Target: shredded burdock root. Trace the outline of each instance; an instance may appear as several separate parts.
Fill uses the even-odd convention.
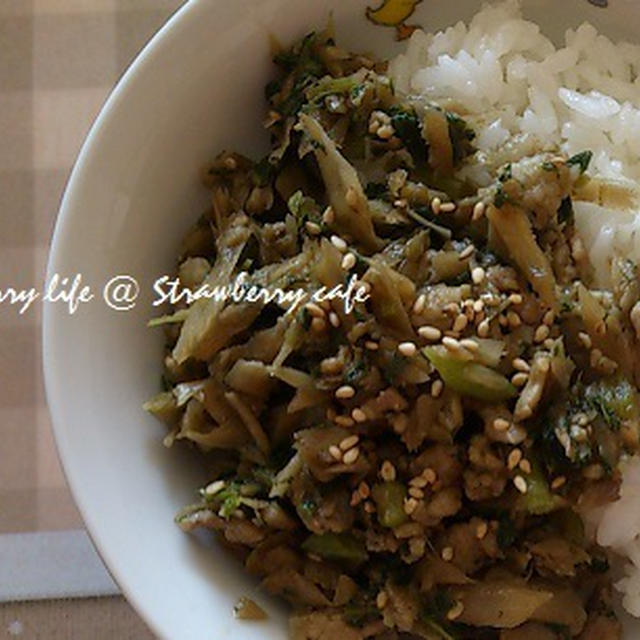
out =
[[[268,589],[293,605],[291,635],[300,640],[379,638],[473,639],[618,639],[621,631],[610,606],[610,579],[605,555],[584,532],[582,512],[617,498],[620,460],[637,450],[640,410],[638,394],[640,311],[637,265],[619,262],[620,281],[611,292],[591,289],[588,262],[579,254],[572,213],[572,193],[586,187],[590,152],[569,158],[544,151],[498,169],[493,186],[481,188],[459,177],[459,168],[479,161],[473,149],[474,133],[454,107],[412,102],[395,95],[383,63],[338,49],[329,33],[319,33],[276,56],[282,77],[266,86],[272,151],[258,163],[234,153],[221,154],[204,173],[212,204],[183,241],[178,273],[184,287],[224,285],[243,272],[248,286],[304,290],[306,301],[209,299],[178,303],[170,315],[153,322],[166,328],[165,390],[145,407],[169,426],[166,444],[190,444],[201,451],[211,478],[197,501],[176,518],[183,530],[214,529]],[[349,289],[366,292],[347,309],[344,296],[311,298],[314,293]]]

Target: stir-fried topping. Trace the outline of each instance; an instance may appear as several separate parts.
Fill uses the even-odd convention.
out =
[[[637,449],[640,422],[639,379],[640,294],[636,265],[619,262],[613,291],[597,290],[573,221],[572,198],[588,191],[589,151],[570,158],[545,151],[496,168],[493,185],[479,188],[459,171],[483,160],[473,149],[474,134],[454,105],[427,104],[396,96],[382,63],[337,48],[330,33],[313,34],[275,58],[282,76],[267,86],[270,153],[257,163],[234,153],[222,153],[205,173],[212,204],[183,242],[178,274],[184,287],[216,286],[246,272],[246,285],[307,291],[307,299],[183,301],[156,322],[166,331],[165,390],[145,406],[170,426],[165,442],[188,441],[203,452],[209,478],[199,500],[176,518],[182,529],[213,528],[244,557],[247,568],[293,605],[292,634],[299,639],[360,638],[495,639],[619,638],[608,597],[609,579],[602,551],[585,535],[581,513],[617,498],[620,460]]]

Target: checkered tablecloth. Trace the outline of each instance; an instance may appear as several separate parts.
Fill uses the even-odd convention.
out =
[[[72,165],[86,133],[112,87],[146,41],[181,4],[183,0],[0,0],[0,288],[42,287],[49,244],[61,195]],[[0,534],[75,529],[83,527],[65,483],[54,447],[44,395],[41,362],[41,306],[36,304],[21,317],[15,308],[0,303]],[[33,638],[142,638],[151,637],[122,600],[116,597],[97,604],[48,603],[0,606],[0,637]],[[91,620],[100,625],[100,633],[92,632]]]

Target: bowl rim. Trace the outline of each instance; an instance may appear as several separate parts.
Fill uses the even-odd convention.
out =
[[[118,115],[118,105],[132,89],[138,78],[142,76],[159,50],[169,45],[167,34],[188,27],[189,20],[196,14],[198,0],[184,0],[183,4],[177,8],[138,53],[112,88],[89,129],[74,163],[61,199],[48,253],[45,277],[45,283],[57,272],[63,249],[68,241],[73,224],[80,212],[75,205],[76,191],[85,178],[88,163],[97,151],[95,143]],[[156,637],[165,638],[166,632],[159,627],[144,600],[128,587],[127,582],[121,575],[104,541],[98,525],[86,505],[88,499],[80,489],[81,481],[67,461],[70,457],[68,441],[62,425],[62,405],[65,400],[59,386],[59,367],[49,355],[52,346],[58,339],[61,316],[54,313],[52,305],[44,304],[42,313],[41,350],[46,405],[50,416],[56,450],[60,459],[63,473],[88,534],[105,567],[128,602],[140,616]]]

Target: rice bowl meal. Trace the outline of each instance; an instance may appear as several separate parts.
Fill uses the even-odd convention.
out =
[[[404,53],[387,62],[339,48],[330,26],[275,54],[279,75],[266,86],[271,152],[258,161],[224,150],[202,174],[212,202],[182,242],[176,274],[180,289],[170,313],[149,323],[166,331],[165,389],[144,406],[168,426],[165,445],[200,449],[210,480],[175,519],[182,530],[211,529],[268,591],[292,605],[290,627],[293,640],[367,639],[616,640],[623,637],[614,599],[620,594],[625,610],[640,617],[640,323],[640,46],[612,43],[587,23],[569,31],[560,49],[522,17],[518,1],[483,7],[468,25],[460,23],[439,33],[413,32]],[[238,604],[238,617],[258,619],[263,611],[248,598]]]

